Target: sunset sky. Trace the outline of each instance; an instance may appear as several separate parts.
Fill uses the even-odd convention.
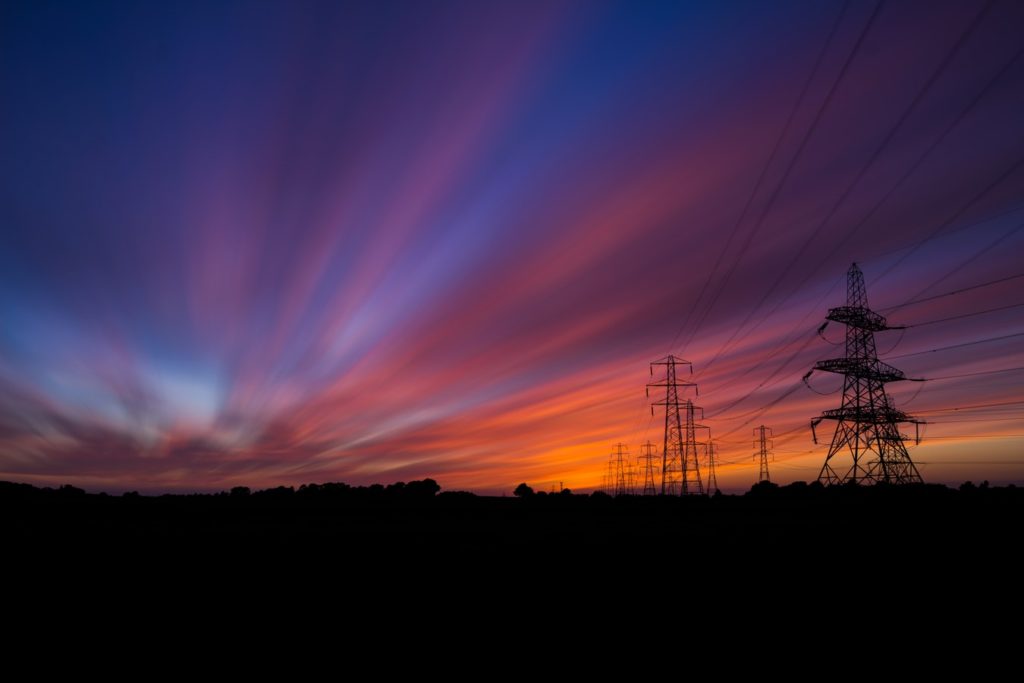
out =
[[[880,356],[923,382],[889,385],[898,407],[929,422],[912,454],[926,482],[1024,482],[1024,3],[1016,1],[545,2],[49,2],[34,0],[0,6],[0,479],[110,491],[201,491],[335,481],[363,484],[434,477],[445,488],[507,494],[520,482],[587,490],[599,485],[613,444],[662,440],[644,392],[649,362],[670,352],[689,360],[719,458],[718,485],[739,492],[755,482],[751,429],[763,422],[777,434],[773,481],[812,480],[823,462],[832,423],[821,424],[822,445],[812,443],[809,419],[839,404],[841,378],[815,373],[806,388],[799,379],[817,360],[843,355],[841,325],[815,335],[829,307],[844,304],[846,270],[854,260],[864,269],[870,304],[906,330],[878,334]]]

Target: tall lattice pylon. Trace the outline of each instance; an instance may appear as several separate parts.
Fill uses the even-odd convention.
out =
[[[921,424],[895,407],[885,390],[886,383],[908,379],[902,371],[877,359],[874,333],[896,328],[890,327],[884,317],[869,308],[863,274],[855,262],[848,271],[847,305],[829,309],[826,322],[821,329],[831,321],[846,324],[846,352],[844,357],[820,361],[804,377],[805,382],[815,369],[844,375],[843,397],[840,408],[825,411],[811,422],[812,434],[817,444],[816,427],[823,419],[835,420],[837,424],[827,456],[819,475],[819,481],[826,484],[857,483],[920,483],[922,479],[910,457],[898,426],[903,423]],[[851,460],[846,462],[840,455],[849,453]]]
[[[768,459],[773,447],[773,443],[771,429],[761,424],[760,426],[754,429],[754,448],[758,450],[754,454],[754,459],[759,459],[760,467],[758,482],[770,481],[768,465]]]
[[[641,467],[643,472],[644,479],[642,491],[643,496],[657,495],[657,488],[655,484],[655,473],[657,458],[656,446],[648,440],[646,443],[641,446],[641,453],[638,457],[638,461],[642,463]]]
[[[615,496],[627,495],[632,493],[632,473],[629,462],[628,448],[622,443],[617,443],[612,454],[612,458],[615,464],[614,469],[614,490],[613,492]]]
[[[715,443],[709,439],[706,445],[708,467],[708,483],[705,491],[710,495],[718,491],[717,481],[715,467]]]
[[[650,370],[653,377],[655,366],[664,366],[665,372],[664,379],[647,384],[646,391],[649,398],[651,388],[664,388],[665,396],[663,400],[656,401],[651,404],[652,416],[656,406],[665,407],[664,437],[662,450],[661,495],[686,494],[690,492],[690,478],[686,469],[687,459],[688,432],[684,432],[682,412],[687,412],[687,425],[692,424],[692,411],[685,411],[679,396],[680,388],[692,387],[696,390],[697,384],[678,380],[676,367],[684,365],[689,367],[692,375],[692,363],[672,355],[668,356],[650,363]]]

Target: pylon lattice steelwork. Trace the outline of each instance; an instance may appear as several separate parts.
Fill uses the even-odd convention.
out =
[[[773,445],[771,429],[763,425],[753,429],[755,435],[754,446],[757,450],[754,457],[759,458],[760,462],[759,482],[770,481],[768,465],[768,458],[771,453]]]
[[[706,446],[708,465],[708,482],[706,490],[709,495],[718,491],[717,481],[715,469],[715,446],[713,441],[709,439]]]
[[[627,495],[632,493],[632,472],[628,461],[629,459],[628,449],[622,442],[615,445],[616,450],[611,454],[615,464],[614,493],[615,496]]]
[[[642,495],[657,495],[657,489],[655,483],[655,473],[657,455],[655,445],[648,440],[641,448],[641,453],[637,459],[644,464],[642,466],[644,479]]]
[[[665,411],[664,441],[663,439],[661,493],[669,495],[699,493],[703,491],[697,463],[692,404],[689,400],[681,402],[679,396],[679,388],[698,387],[694,383],[679,381],[677,377],[677,365],[688,365],[692,374],[692,363],[669,354],[664,358],[650,363],[650,370],[653,377],[655,366],[665,366],[665,378],[648,384],[646,390],[649,397],[651,387],[665,389],[665,399],[651,403],[652,416],[656,406],[663,406]],[[694,466],[691,471],[689,464],[691,458]],[[685,414],[685,427],[681,412]]]
[[[885,390],[886,383],[907,380],[903,372],[877,359],[874,333],[896,328],[889,326],[884,317],[869,308],[863,274],[855,262],[848,271],[847,305],[830,309],[820,332],[830,320],[846,325],[846,357],[819,361],[804,377],[804,382],[815,369],[844,375],[843,397],[840,408],[823,411],[821,416],[811,421],[812,434],[816,444],[816,427],[823,419],[835,420],[837,424],[827,456],[819,475],[819,481],[826,484],[857,483],[920,483],[922,479],[909,455],[898,425],[904,423],[921,424],[896,408]],[[838,455],[848,451],[853,461],[849,467],[840,466]]]
[[[698,442],[696,438],[696,430],[710,428],[695,423],[695,411],[701,411],[701,419],[703,419],[703,408],[694,405],[691,400],[687,399],[685,407],[686,420],[685,427],[685,438],[682,451],[683,456],[681,468],[682,496],[690,493],[703,494],[704,490],[700,473],[698,454],[698,447],[707,445]]]

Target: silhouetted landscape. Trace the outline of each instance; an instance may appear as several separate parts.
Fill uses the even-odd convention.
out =
[[[330,483],[252,491],[242,487],[215,494],[145,496],[92,494],[68,485],[53,489],[0,481],[0,516],[4,546],[28,565],[72,557],[96,567],[123,565],[137,567],[142,558],[159,558],[148,571],[171,572],[169,567],[206,566],[225,560],[256,569],[295,562],[333,572],[355,573],[416,567],[485,565],[511,571],[520,566],[581,561],[592,572],[601,568],[679,560],[695,563],[691,571],[737,571],[734,560],[754,560],[759,572],[798,568],[835,573],[831,560],[844,561],[840,571],[879,571],[891,561],[900,561],[902,580],[908,567],[937,569],[969,559],[973,565],[1011,572],[1024,513],[1024,489],[967,483],[955,489],[940,485],[824,486],[799,482],[783,486],[762,482],[743,495],[652,497],[536,492],[522,484],[514,497],[487,497],[459,491],[442,491],[434,480],[361,487]]]

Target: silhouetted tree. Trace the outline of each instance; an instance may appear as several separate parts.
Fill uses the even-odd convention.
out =
[[[85,490],[75,487],[71,485],[65,484],[58,489],[58,493],[62,495],[69,496],[80,496],[85,495]]]
[[[760,481],[753,485],[747,495],[765,495],[774,493],[779,490],[779,485],[769,481]]]
[[[518,497],[523,498],[529,497],[534,495],[534,490],[524,482],[518,485],[513,492],[513,496],[514,495]]]
[[[279,498],[289,497],[295,493],[294,489],[291,487],[279,486],[274,488],[257,491],[254,495],[262,497]]]
[[[428,478],[428,479],[412,481],[405,485],[405,494],[416,497],[432,497],[442,489],[435,480]]]
[[[231,496],[236,497],[250,496],[251,491],[248,487],[242,486],[236,486],[231,489]]]

